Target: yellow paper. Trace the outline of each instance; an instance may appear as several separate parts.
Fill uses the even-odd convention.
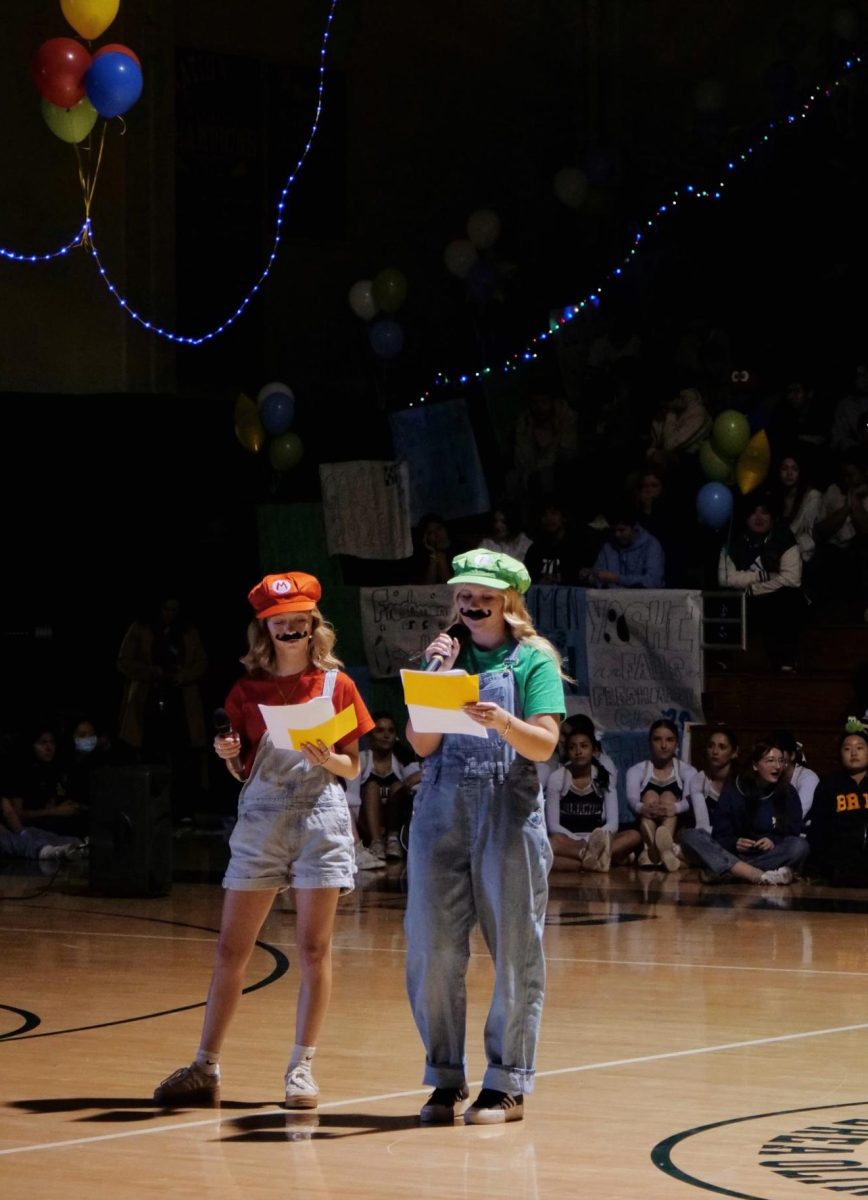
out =
[[[322,696],[298,705],[268,706],[260,704],[260,709],[273,745],[278,748],[299,750],[302,743],[320,740],[330,747],[357,727],[356,713],[352,704],[336,715],[331,699]]]
[[[405,703],[409,706],[419,706],[457,710],[462,708],[465,704],[479,702],[479,675],[468,675],[465,671],[429,672],[402,670],[401,674],[403,685]]]

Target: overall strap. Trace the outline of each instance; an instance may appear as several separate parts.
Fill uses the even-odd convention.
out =
[[[330,698],[333,696],[334,688],[338,673],[335,668],[324,673],[322,696],[325,698]]]

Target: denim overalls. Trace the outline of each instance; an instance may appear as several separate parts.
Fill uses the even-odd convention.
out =
[[[238,818],[230,840],[231,857],[222,886],[237,890],[266,890],[273,887],[327,888],[336,886],[346,892],[353,889],[355,868],[352,833],[345,791],[335,776],[323,768],[309,765],[300,751],[276,749],[266,731],[259,743],[251,772],[239,795]],[[322,696],[332,698],[337,671],[324,672]]]
[[[535,763],[523,758],[494,730],[488,730],[486,740],[464,735],[444,735],[439,748],[424,763],[423,778],[415,798],[408,853],[408,900],[405,923],[408,946],[406,970],[409,1002],[426,1051],[425,1083],[437,1087],[459,1087],[465,1083],[466,975],[471,928],[478,921],[495,966],[494,992],[485,1027],[486,1070],[482,1086],[514,1094],[531,1092],[545,980],[542,939],[547,898],[547,877],[552,859],[544,819],[543,800]],[[519,716],[512,668],[521,648],[517,645],[501,668],[480,675],[480,698]]]

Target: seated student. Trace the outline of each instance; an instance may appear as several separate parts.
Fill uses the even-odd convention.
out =
[[[549,777],[568,762],[567,743],[569,736],[575,732],[581,732],[587,735],[596,746],[595,758],[606,770],[612,779],[617,780],[617,770],[612,759],[601,747],[601,735],[596,729],[590,717],[583,713],[575,713],[566,717],[560,724],[558,745],[549,760],[535,764],[544,794]]]
[[[480,540],[480,547],[505,554],[523,563],[533,542],[521,529],[521,524],[517,509],[509,504],[501,504],[491,512],[489,535]]]
[[[762,639],[772,668],[787,672],[794,671],[799,637],[805,619],[806,605],[802,587],[802,559],[795,537],[787,524],[776,517],[774,497],[767,493],[751,494],[745,497],[741,505],[741,520],[734,522],[732,538],[721,548],[718,566],[718,582],[721,587],[743,590],[747,596],[747,630],[756,630]]]
[[[868,883],[868,744],[868,727],[855,717],[849,717],[839,744],[841,767],[820,780],[813,798],[812,820],[808,833],[812,865],[828,883],[834,886],[865,887]]]
[[[803,746],[796,739],[791,731],[779,729],[770,734],[768,740],[781,748],[784,759],[783,779],[793,787],[799,795],[805,828],[809,825],[809,816],[816,788],[819,782],[819,776],[807,767],[804,760]]]
[[[739,749],[737,735],[728,726],[720,725],[709,732],[705,751],[706,767],[694,775],[689,786],[689,799],[693,814],[695,828],[711,833],[711,818],[720,800],[720,796],[728,780],[737,773]]]
[[[788,884],[809,854],[808,842],[801,837],[802,821],[801,803],[795,789],[783,779],[784,757],[780,748],[769,741],[760,741],[752,748],[749,766],[735,778],[727,781],[711,820],[711,833],[700,829],[685,829],[680,838],[685,856],[701,863],[703,881],[708,882],[730,877],[757,884]]]
[[[650,757],[629,767],[625,779],[626,800],[638,819],[639,831],[644,845],[638,861],[639,867],[663,865],[667,871],[674,872],[682,865],[674,845],[674,835],[680,819],[689,809],[688,790],[697,769],[677,757],[678,728],[671,720],[660,719],[652,723],[649,730]]]
[[[369,747],[360,751],[360,768],[358,784],[360,799],[359,824],[363,837],[367,837],[369,854],[383,862],[387,859],[399,860],[404,857],[399,834],[410,818],[413,792],[421,780],[421,768],[408,752],[399,747],[395,722],[390,713],[381,712],[373,715],[375,726],[368,735]]]
[[[24,824],[14,803],[8,797],[0,797],[0,858],[18,858],[36,860],[60,860],[74,858],[86,852],[88,842],[77,837],[66,836]]]
[[[567,735],[566,741],[567,763],[553,772],[546,785],[546,820],[550,843],[554,854],[553,869],[580,869],[603,872],[624,861],[641,846],[641,838],[636,830],[619,831],[619,820],[615,773],[607,770],[597,756],[601,747],[593,734],[577,730]]]
[[[543,508],[539,518],[538,531],[533,542],[526,552],[525,563],[533,584],[550,585],[573,585],[578,583],[581,566],[581,549],[579,540],[570,531],[564,509],[559,503],[552,501]]]
[[[11,801],[24,825],[42,829],[81,841],[87,832],[88,820],[86,813],[76,797],[71,794],[68,773],[58,754],[57,739],[53,730],[46,726],[37,726],[32,741],[17,763],[11,765],[9,775],[3,785],[4,792]]]
[[[588,580],[589,586],[624,588],[665,588],[664,557],[660,542],[638,523],[635,512],[627,503],[612,507],[606,514],[610,529],[610,536],[600,549]]]
[[[77,802],[87,807],[90,801],[91,781],[94,772],[104,766],[112,765],[116,760],[111,742],[105,734],[99,734],[97,725],[87,717],[82,717],[73,723],[71,736],[67,744],[65,759],[69,790]]]

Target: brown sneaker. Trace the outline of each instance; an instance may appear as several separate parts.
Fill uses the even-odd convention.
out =
[[[464,1123],[469,1124],[494,1124],[522,1120],[524,1113],[522,1094],[512,1095],[498,1090],[483,1088],[476,1100],[464,1113]]]
[[[469,1090],[467,1085],[455,1088],[435,1088],[421,1109],[419,1115],[420,1121],[424,1123],[450,1123],[454,1121],[456,1114],[455,1107],[469,1097]]]
[[[155,1103],[162,1106],[195,1105],[211,1104],[219,1100],[220,1088],[220,1080],[218,1074],[208,1074],[193,1064],[177,1070],[168,1077],[155,1089],[153,1098]]]

